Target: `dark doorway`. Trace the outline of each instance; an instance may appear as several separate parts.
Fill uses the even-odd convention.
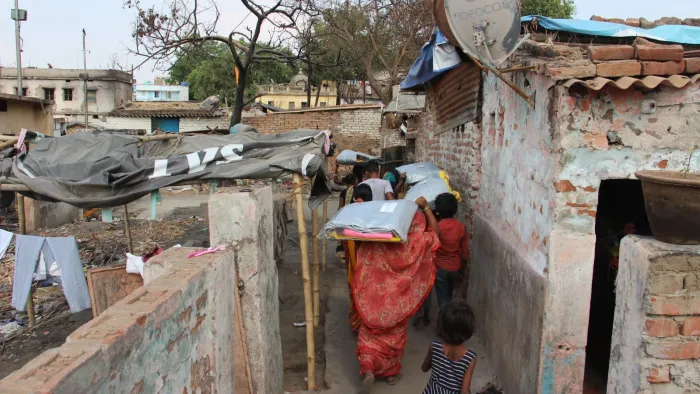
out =
[[[603,180],[600,187],[595,229],[596,235],[596,245],[587,343],[584,383],[584,394],[606,393],[615,303],[615,283],[620,240],[628,234],[651,235],[644,203],[641,182],[637,180]]]

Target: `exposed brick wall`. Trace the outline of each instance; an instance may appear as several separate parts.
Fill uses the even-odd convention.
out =
[[[242,121],[256,128],[259,132],[268,134],[279,133],[300,128],[323,130],[330,130],[333,135],[333,141],[338,145],[339,151],[349,149],[375,155],[380,155],[381,140],[382,136],[380,132],[381,124],[381,109],[378,105],[374,107],[337,109],[298,111],[292,112],[270,113],[266,116],[246,118]]]
[[[430,91],[426,98],[426,106],[424,111],[416,121],[415,129],[416,135],[416,162],[428,161],[436,163],[448,173],[451,187],[460,193],[462,198],[461,208],[458,213],[459,217],[471,231],[473,223],[473,216],[477,207],[477,197],[481,180],[481,159],[482,127],[477,123],[470,123],[440,134],[435,132],[435,119],[436,113],[434,95]]]
[[[619,270],[615,288],[617,296],[608,393],[691,393],[700,392],[700,285],[698,281],[700,274],[700,246],[677,246],[663,243],[650,238],[631,236],[625,238],[621,244]]]

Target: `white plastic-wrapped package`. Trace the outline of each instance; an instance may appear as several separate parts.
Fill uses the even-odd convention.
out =
[[[410,226],[418,206],[413,200],[393,200],[391,201],[372,201],[347,205],[336,213],[327,223],[317,237],[341,240],[355,240],[385,242],[406,242]]]
[[[432,175],[427,178],[417,183],[408,190],[404,197],[407,200],[414,201],[420,197],[424,197],[428,202],[431,209],[435,209],[434,203],[438,195],[445,193],[452,193],[446,180],[437,175]]]
[[[381,161],[380,157],[368,155],[360,152],[356,152],[351,150],[343,150],[336,158],[337,162],[342,165],[353,165],[361,163],[365,163],[374,160]]]
[[[400,173],[406,173],[406,182],[409,186],[417,183],[433,175],[438,176],[440,175],[440,170],[436,164],[428,162],[424,162],[420,163],[416,163],[402,166],[395,169]]]

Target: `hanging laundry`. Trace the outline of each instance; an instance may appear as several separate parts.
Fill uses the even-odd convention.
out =
[[[76,241],[74,237],[50,238],[22,235],[16,235],[15,258],[15,267],[12,300],[12,306],[18,310],[25,310],[34,275],[38,272],[50,273],[54,260],[60,269],[63,290],[71,310],[74,313],[91,308],[90,298]],[[41,264],[43,268],[37,266]]]
[[[0,229],[0,258],[1,260],[4,256],[9,246],[11,241],[14,234]]]

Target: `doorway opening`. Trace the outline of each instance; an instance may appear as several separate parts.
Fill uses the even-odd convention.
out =
[[[624,236],[631,234],[650,235],[650,229],[646,213],[641,183],[637,180],[603,180],[600,187],[595,229],[596,235],[596,244],[588,332],[584,381],[584,394],[606,393],[616,297],[615,292],[615,281],[617,273],[620,242]]]

